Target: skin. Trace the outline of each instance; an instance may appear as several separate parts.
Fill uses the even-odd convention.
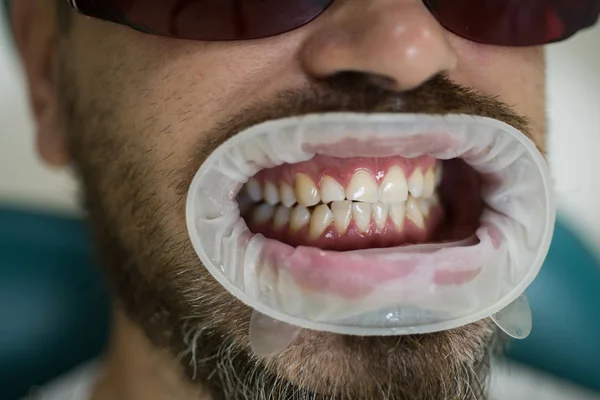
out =
[[[515,48],[488,46],[464,40],[443,29],[419,0],[338,0],[321,16],[302,28],[272,38],[243,42],[196,42],[149,36],[121,26],[71,14],[58,14],[54,0],[16,0],[13,9],[14,33],[28,80],[33,114],[37,122],[37,149],[50,166],[75,165],[97,246],[115,295],[115,317],[112,340],[93,399],[191,399],[246,398],[233,376],[244,381],[255,399],[265,386],[280,398],[376,398],[385,393],[392,399],[478,398],[485,378],[486,356],[497,340],[489,320],[440,334],[398,338],[350,338],[305,331],[287,351],[270,359],[256,359],[247,349],[248,310],[236,301],[208,275],[191,249],[185,228],[184,205],[187,186],[203,159],[230,134],[257,121],[298,113],[328,109],[374,109],[379,98],[408,98],[413,111],[432,112],[462,111],[497,117],[524,130],[542,151],[545,147],[545,68],[543,47]],[[440,102],[438,94],[456,95],[456,101]],[[352,78],[336,81],[336,76],[352,71]],[[340,93],[327,101],[316,93]],[[295,93],[278,101],[282,91]],[[447,80],[433,79],[444,73]],[[304,99],[303,105],[290,99]]]

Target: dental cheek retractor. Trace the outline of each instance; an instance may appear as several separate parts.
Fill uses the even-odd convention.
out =
[[[217,148],[201,166],[192,182],[187,199],[187,223],[191,241],[201,261],[215,279],[233,295],[255,310],[251,323],[250,337],[254,352],[264,356],[283,350],[303,328],[349,335],[404,335],[448,330],[490,317],[509,335],[520,338],[527,336],[531,328],[531,314],[523,293],[538,273],[549,249],[555,221],[555,209],[548,166],[534,144],[523,133],[504,123],[490,118],[462,115],[377,114],[327,113],[269,121],[241,132]],[[295,247],[250,231],[240,213],[236,197],[242,186],[259,171],[286,163],[293,164],[312,159],[316,154],[343,158],[400,156],[410,158],[427,155],[443,160],[461,158],[479,173],[483,180],[482,196],[486,206],[474,236],[457,242],[338,252],[305,246]]]

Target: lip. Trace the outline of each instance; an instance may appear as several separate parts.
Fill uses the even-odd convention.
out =
[[[444,286],[464,284],[474,279],[502,245],[502,239],[494,227],[481,227],[477,235],[484,239],[476,244],[458,247],[442,247],[436,250],[427,252],[407,252],[401,247],[363,251],[340,252],[323,250],[313,247],[293,247],[277,240],[267,239],[264,243],[264,264],[272,267],[274,275],[286,273],[299,285],[307,291],[338,295],[349,300],[357,300],[368,296],[393,282],[396,288],[407,291],[414,291],[409,286],[422,290],[431,283]]]
[[[532,142],[509,125],[488,118],[458,115],[445,116],[334,113],[290,118],[263,123],[238,134],[217,149],[200,168],[191,185],[186,210],[191,241],[203,264],[230,293],[254,309],[275,319],[306,328],[345,334],[374,335],[426,333],[458,327],[489,316],[503,308],[519,296],[535,277],[547,253],[552,235],[555,213],[547,164]],[[260,170],[286,163],[295,163],[310,160],[317,153],[330,156],[386,157],[398,154],[408,158],[426,154],[442,160],[461,158],[480,172],[497,177],[503,183],[494,189],[476,234],[477,242],[453,247],[415,250],[408,247],[346,252],[326,251],[308,247],[295,247],[251,233],[239,213],[235,197],[243,184]],[[389,320],[390,308],[395,317]]]

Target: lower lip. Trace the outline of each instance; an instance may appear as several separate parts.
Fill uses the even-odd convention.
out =
[[[403,287],[412,292],[416,290],[424,291],[431,285],[453,286],[466,284],[476,278],[483,266],[493,259],[503,240],[501,234],[492,226],[481,226],[477,232],[479,242],[473,245],[457,247],[444,247],[424,252],[402,251],[402,247],[366,252],[345,252],[327,251],[312,247],[294,247],[275,240],[267,239],[262,250],[263,265],[270,269],[273,274],[288,274],[298,286],[307,291],[325,293],[353,300],[365,297],[384,286],[392,284],[401,291]]]

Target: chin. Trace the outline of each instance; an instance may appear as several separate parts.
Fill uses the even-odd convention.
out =
[[[259,357],[252,352],[249,342],[248,330],[251,310],[217,287],[213,288],[221,293],[211,296],[213,303],[198,314],[198,320],[188,319],[187,330],[182,328],[183,337],[175,342],[182,345],[176,353],[190,380],[209,389],[215,399],[353,399],[407,399],[414,400],[449,399],[472,400],[484,398],[490,356],[500,348],[497,329],[491,321],[484,320],[452,330],[423,335],[362,337],[303,330],[285,351],[270,357]]]
[[[365,337],[347,336],[307,331],[303,331],[294,344],[278,357],[264,361],[265,365],[277,375],[299,388],[309,391],[324,398],[370,399],[377,398],[402,399],[471,399],[480,398],[485,388],[484,383],[495,330],[489,322],[483,321],[455,330],[416,336],[384,337]]]

